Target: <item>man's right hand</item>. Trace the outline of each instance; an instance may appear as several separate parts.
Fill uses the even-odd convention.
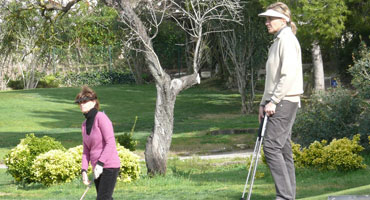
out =
[[[82,174],[82,178],[83,184],[88,185],[90,184],[90,182],[86,171],[83,171]]]

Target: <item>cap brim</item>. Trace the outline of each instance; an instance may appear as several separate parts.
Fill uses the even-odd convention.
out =
[[[282,18],[288,21],[289,21],[289,18],[283,14],[278,12],[271,9],[269,9],[264,12],[257,15],[260,17],[275,17]]]

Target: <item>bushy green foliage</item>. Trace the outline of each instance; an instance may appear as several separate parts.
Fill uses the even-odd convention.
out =
[[[131,151],[135,151],[136,149],[137,141],[133,139],[132,134],[133,133],[124,133],[121,135],[116,136],[116,139],[119,144],[128,149]]]
[[[55,149],[64,150],[64,148],[60,142],[56,141],[52,138],[45,136],[41,138],[37,137],[33,134],[30,134],[25,136],[27,137],[23,139],[22,138],[20,143],[8,153],[5,157],[5,163],[8,167],[7,172],[14,177],[14,179],[18,182],[30,183],[35,182],[35,178],[32,172],[31,167],[36,157],[41,154],[49,151]]]
[[[65,84],[67,86],[80,86],[84,85],[95,86],[105,85],[120,84],[130,84],[135,83],[135,80],[133,76],[130,72],[125,72],[117,70],[110,70],[112,71],[104,70],[94,70],[92,71],[83,72],[79,73],[71,72],[66,75],[62,78],[61,77],[61,82]]]
[[[358,144],[360,139],[360,135],[356,134],[351,141],[347,138],[338,139],[340,140],[334,139],[328,146],[326,139],[320,142],[316,141],[311,144],[308,148],[301,149],[301,146],[298,144],[292,144],[293,153],[294,155],[295,165],[298,167],[314,167],[323,170],[338,170],[345,171],[366,168],[366,166],[363,162],[363,158],[358,153],[365,149],[360,145]]]
[[[126,182],[130,182],[138,179],[140,174],[140,172],[139,157],[135,154],[130,151],[117,143],[117,149],[121,164],[120,174],[119,175],[118,179],[121,181]]]
[[[19,79],[15,80],[9,80],[8,84],[7,85],[8,87],[13,89],[15,90],[19,90],[24,88],[23,81]]]
[[[81,168],[81,166],[76,164],[76,160],[72,159],[72,155],[69,153],[62,150],[51,150],[36,157],[34,161],[31,169],[34,176],[35,181],[43,184],[44,185],[49,186],[55,184],[69,182],[73,180],[77,175]]]
[[[347,90],[340,88],[336,88],[335,90],[331,90],[325,93],[312,95],[311,101],[302,109],[298,112],[296,121],[293,127],[293,138],[300,144],[307,146],[315,140],[319,141],[324,140],[330,141],[335,138],[351,137],[354,133],[358,133],[359,120],[363,109],[361,106],[362,101],[358,96],[354,96]]]
[[[71,157],[70,159],[74,160],[76,162],[74,162],[76,167],[72,167],[72,169],[76,169],[77,170],[73,172],[77,175],[79,175],[81,172],[82,161],[83,145],[78,145],[78,146],[71,148],[68,149],[67,152]],[[92,172],[92,168],[90,164],[88,168],[88,173],[91,172]]]
[[[39,80],[37,87],[40,88],[55,88],[59,87],[59,83],[60,84],[58,79],[53,75],[47,75],[43,77]]]
[[[362,43],[360,47],[359,53],[359,57],[357,58],[353,57],[354,63],[352,67],[351,65],[348,70],[351,74],[353,78],[351,82],[352,84],[359,92],[364,98],[369,99],[370,97],[370,49],[366,47],[366,43]]]
[[[125,133],[121,135],[116,136],[116,139],[118,143],[131,151],[135,151],[136,149],[137,141],[133,139],[133,134],[136,124],[138,118],[136,115],[135,121],[130,133]]]

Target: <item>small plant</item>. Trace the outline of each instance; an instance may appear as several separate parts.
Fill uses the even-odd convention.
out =
[[[21,141],[15,148],[11,149],[9,153],[5,157],[5,163],[8,168],[6,172],[13,176],[16,182],[22,182],[27,184],[28,183],[36,182],[34,175],[31,168],[35,158],[39,155],[54,149],[56,149],[64,151],[65,149],[60,142],[57,141],[53,138],[46,136],[41,138],[37,137],[33,133],[28,135],[23,139]]]
[[[132,128],[130,132],[131,133],[125,133],[121,135],[116,136],[116,139],[118,143],[131,151],[135,151],[136,149],[137,141],[133,139],[133,134],[136,124],[138,117],[136,116],[133,127]]]
[[[19,79],[15,80],[9,80],[8,84],[7,85],[8,87],[13,89],[15,90],[19,90],[24,89],[23,81]]]
[[[41,78],[40,79],[37,86],[39,88],[55,88],[59,87],[59,82],[55,76],[53,75],[47,75]]]
[[[328,146],[326,139],[320,142],[316,141],[311,144],[308,148],[301,149],[300,144],[292,144],[293,153],[294,155],[295,165],[298,167],[314,167],[323,170],[337,170],[346,171],[364,168],[366,168],[366,164],[363,164],[363,158],[357,154],[365,148],[358,144],[360,140],[360,135],[356,134],[351,141],[347,138],[338,139],[340,140],[334,139]]]

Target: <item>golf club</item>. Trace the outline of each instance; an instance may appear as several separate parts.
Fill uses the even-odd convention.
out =
[[[260,123],[258,134],[258,136],[256,142],[249,169],[246,182],[244,188],[244,189],[241,200],[245,200],[245,193],[248,186],[249,180],[251,173],[252,169],[253,171],[253,173],[249,189],[247,200],[250,200],[255,177],[258,163],[261,147],[265,131],[268,118],[268,117],[269,116],[265,115],[262,123]]]
[[[84,192],[80,199],[81,200],[83,200],[86,194],[90,188],[91,186],[91,181],[89,185],[87,185],[87,187]]]

